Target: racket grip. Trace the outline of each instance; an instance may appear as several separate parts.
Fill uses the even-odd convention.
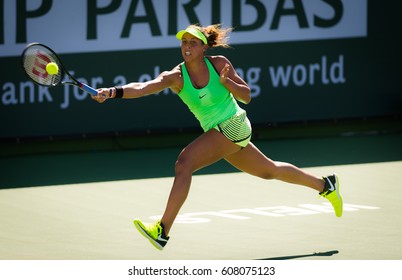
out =
[[[80,83],[80,89],[93,95],[97,95],[98,94],[97,90],[83,83]]]

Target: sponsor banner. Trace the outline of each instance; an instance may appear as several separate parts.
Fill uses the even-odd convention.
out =
[[[366,39],[349,39],[345,41],[328,41],[249,45],[239,45],[232,49],[220,52],[229,58],[238,72],[249,84],[253,99],[249,105],[239,104],[246,110],[253,125],[267,126],[272,123],[355,118],[401,114],[402,104],[402,97],[398,88],[398,74],[396,62],[383,56],[369,58],[369,50]],[[20,66],[19,58],[10,57],[3,59],[8,67],[0,78],[0,138],[34,137],[120,132],[140,132],[160,130],[176,131],[182,129],[199,127],[197,121],[177,96],[168,89],[155,95],[133,100],[109,100],[102,105],[93,101],[88,94],[70,86],[61,86],[54,88],[39,87],[26,78]],[[163,71],[171,69],[181,61],[180,49],[169,49],[122,52],[76,54],[62,55],[63,61],[78,79],[96,88],[124,84],[133,81],[146,81],[154,78]],[[100,118],[104,121],[95,121]]]
[[[235,28],[231,38],[231,44],[261,43],[360,37],[367,37],[367,0],[256,0],[252,1],[238,0],[207,0],[203,1],[175,0],[90,0],[86,1],[78,0],[63,1],[59,0],[0,0],[0,7],[3,11],[0,15],[1,28],[0,33],[0,57],[20,55],[23,46],[30,42],[37,41],[52,46],[58,53],[98,52],[124,50],[137,50],[178,47],[178,43],[175,37],[177,31],[184,28],[190,23],[199,23],[203,25],[214,23],[222,23]]]
[[[376,117],[402,114],[402,96],[399,85],[400,71],[401,44],[396,42],[395,33],[386,19],[396,17],[381,10],[385,7],[377,1],[370,2],[370,10],[367,10],[367,1],[318,0],[314,1],[290,0],[177,1],[105,0],[72,1],[40,0],[20,1],[0,0],[0,23],[5,23],[0,32],[0,58],[2,73],[0,77],[0,138],[19,138],[126,132],[179,131],[183,129],[199,127],[197,121],[177,96],[167,89],[156,95],[133,100],[109,100],[103,104],[95,103],[88,94],[69,86],[46,88],[35,85],[23,73],[19,56],[26,43],[33,41],[42,41],[61,53],[61,58],[68,69],[80,80],[95,88],[126,84],[133,81],[147,81],[156,77],[163,71],[171,69],[182,61],[179,45],[174,35],[178,29],[184,27],[195,18],[204,19],[203,25],[213,22],[210,17],[222,18],[229,15],[233,18],[223,23],[237,26],[237,31],[233,32],[231,40],[233,48],[209,52],[227,56],[238,72],[250,86],[253,99],[245,108],[253,125],[268,126],[273,123]],[[165,19],[157,14],[157,21],[150,21],[151,10],[161,14],[155,3],[168,10],[181,11],[176,20],[170,21],[176,14],[166,13]],[[121,36],[125,23],[129,31],[127,38]],[[355,23],[343,23],[352,14]],[[257,21],[257,14],[261,18],[266,10],[265,21]],[[341,32],[335,31],[344,24],[349,26]],[[149,35],[158,29],[162,30],[158,36]],[[277,29],[269,29],[275,21],[279,24]],[[307,18],[308,28],[303,25],[303,18]],[[21,10],[28,11],[25,16],[20,15]],[[325,18],[329,22],[326,26],[322,26]],[[18,20],[10,21],[13,16],[17,15]],[[47,18],[56,13],[53,21]],[[144,37],[134,36],[141,31]],[[363,26],[358,33],[355,26]],[[261,24],[253,24],[252,18]],[[257,40],[252,44],[248,44],[249,40]]]

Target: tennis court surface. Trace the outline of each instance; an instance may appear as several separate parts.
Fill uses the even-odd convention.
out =
[[[137,216],[147,223],[159,218],[163,212],[173,179],[173,164],[179,149],[148,150],[50,155],[39,155],[22,158],[2,158],[0,164],[3,172],[2,187],[0,191],[0,260],[87,260],[121,260],[150,259],[154,260],[241,259],[246,260],[265,259],[356,260],[400,260],[402,256],[402,203],[399,193],[402,186],[402,172],[401,134],[344,138],[297,139],[282,141],[269,141],[256,143],[265,153],[275,159],[294,163],[317,175],[325,175],[335,172],[339,175],[345,205],[343,218],[336,218],[326,200],[310,189],[277,181],[266,181],[243,173],[235,172],[222,162],[194,176],[190,194],[170,234],[171,238],[164,251],[157,251],[136,230],[132,222]],[[132,178],[124,178],[123,174],[131,174]]]

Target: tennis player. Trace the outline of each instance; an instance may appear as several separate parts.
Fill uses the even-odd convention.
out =
[[[273,161],[267,157],[250,141],[252,134],[252,129],[245,110],[240,107],[237,102],[248,104],[251,100],[249,86],[236,72],[230,61],[225,56],[206,56],[207,49],[218,47],[228,47],[228,35],[232,29],[223,27],[218,24],[204,27],[196,25],[190,25],[184,30],[179,31],[176,36],[181,42],[181,53],[184,61],[169,71],[162,72],[159,76],[152,80],[145,82],[135,82],[120,86],[98,89],[98,95],[91,98],[101,103],[108,99],[117,98],[137,98],[160,92],[168,87],[179,96],[199,121],[204,133],[182,150],[175,164],[175,176],[173,184],[164,213],[160,221],[152,224],[146,224],[137,219],[133,221],[138,231],[152,243],[157,249],[162,250],[169,240],[169,232],[189,192],[193,172],[224,159],[236,168],[247,173],[266,179],[276,179],[286,182],[309,187],[319,192],[321,196],[327,198],[333,206],[336,216],[341,218],[343,210],[343,202],[339,187],[339,181],[336,174],[324,177],[320,177],[310,174],[291,164]]]

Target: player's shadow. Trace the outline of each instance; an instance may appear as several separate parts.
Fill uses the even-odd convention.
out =
[[[334,255],[334,254],[338,254],[340,252],[337,250],[331,250],[333,251],[321,252],[309,254],[298,255],[286,256],[276,257],[257,259],[258,260],[285,260],[302,258],[309,257],[322,256],[326,257]]]

